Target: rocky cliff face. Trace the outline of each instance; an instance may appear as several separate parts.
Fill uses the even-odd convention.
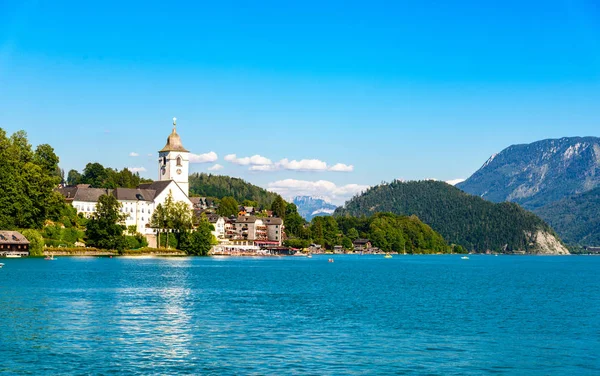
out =
[[[536,254],[553,255],[566,255],[570,254],[567,248],[562,244],[558,240],[555,236],[550,233],[546,231],[539,230],[534,234],[527,234],[532,235],[532,242],[529,244],[533,247],[530,253]]]
[[[490,157],[480,169],[464,182],[456,186],[468,193],[474,194],[490,201],[497,202],[509,201],[518,203],[529,209],[534,209],[575,194],[586,192],[600,185],[600,138],[592,137],[573,137],[569,138],[552,139],[535,142],[531,144],[510,146],[501,152]]]

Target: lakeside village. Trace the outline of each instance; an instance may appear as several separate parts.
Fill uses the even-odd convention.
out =
[[[253,207],[239,206],[239,212],[237,216],[226,217],[215,214],[217,207],[213,201],[204,197],[189,197],[189,152],[183,145],[180,137],[176,130],[176,119],[173,119],[173,128],[164,147],[158,153],[158,180],[151,183],[141,184],[136,188],[117,188],[113,189],[93,188],[88,184],[79,184],[75,186],[62,186],[57,190],[71,206],[76,209],[77,214],[90,219],[97,211],[99,200],[104,195],[113,196],[118,203],[124,220],[120,223],[131,232],[134,230],[145,238],[150,248],[158,248],[163,244],[165,236],[169,236],[170,230],[151,227],[153,212],[169,200],[175,203],[183,203],[192,210],[195,217],[205,216],[213,227],[212,233],[215,239],[209,254],[216,255],[305,255],[313,253],[325,253],[321,246],[313,244],[307,249],[298,249],[284,246],[283,243],[286,238],[284,221],[271,211],[266,210],[259,212]],[[18,231],[0,231],[0,257],[24,257],[29,255],[29,240]],[[378,253],[378,249],[372,247],[369,239],[356,239],[351,250],[344,250],[342,246],[335,246],[333,253],[355,252]],[[55,253],[61,253],[58,247]],[[78,246],[85,247],[81,242]],[[46,253],[51,252],[46,247]]]

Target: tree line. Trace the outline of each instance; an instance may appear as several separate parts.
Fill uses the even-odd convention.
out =
[[[120,171],[112,168],[106,168],[98,162],[94,163],[88,163],[81,174],[79,171],[73,169],[68,172],[66,182],[69,185],[88,184],[93,188],[105,188],[109,189],[120,188],[135,188],[142,183],[151,183],[152,179],[147,179],[140,177],[139,173],[133,173],[128,168],[124,168]]]

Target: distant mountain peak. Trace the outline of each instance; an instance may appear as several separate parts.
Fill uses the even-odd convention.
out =
[[[308,196],[298,196],[293,199],[293,203],[297,206],[299,214],[303,217],[308,221],[312,220],[313,217],[321,215],[331,215],[336,210],[337,206],[328,202],[325,198]]]

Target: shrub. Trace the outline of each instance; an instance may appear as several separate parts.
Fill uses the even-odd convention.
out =
[[[42,256],[43,254],[44,240],[42,236],[38,231],[31,229],[26,229],[20,233],[30,242],[29,247],[29,251],[31,256]]]

